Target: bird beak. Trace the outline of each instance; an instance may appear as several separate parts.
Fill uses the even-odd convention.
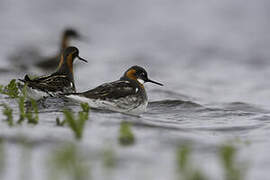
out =
[[[152,80],[148,79],[147,81],[146,79],[146,82],[150,82],[158,85],[163,86],[163,84],[156,82]]]
[[[79,59],[87,63],[88,61],[84,59],[79,56],[77,56],[78,58]]]

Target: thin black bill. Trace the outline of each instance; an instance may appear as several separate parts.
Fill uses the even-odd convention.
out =
[[[78,60],[79,59],[85,62],[89,62],[88,61],[78,56]]]
[[[150,82],[158,85],[163,86],[163,84],[156,82],[152,80],[148,79],[147,82]]]

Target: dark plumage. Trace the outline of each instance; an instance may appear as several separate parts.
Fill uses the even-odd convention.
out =
[[[139,88],[141,88],[135,83],[133,83],[126,81],[119,80],[114,82],[104,84],[97,87],[93,89],[82,93],[79,93],[77,94],[88,98],[95,99],[107,100],[110,99],[117,99],[131,95],[136,93],[135,91],[136,87]]]
[[[36,78],[35,78],[32,80],[30,79],[28,75],[25,75],[24,79],[18,79],[21,81],[28,84],[27,85],[27,86],[37,90],[43,91],[47,93],[51,93],[64,92],[68,93],[69,92],[75,92],[75,86],[73,80],[72,80],[67,76],[69,75],[63,75],[55,73],[51,74],[53,75]]]
[[[97,87],[93,89],[82,93],[78,93],[79,95],[87,97],[87,98],[100,99],[104,100],[109,99],[116,99],[131,95],[133,94],[140,93],[145,90],[144,89],[143,84],[141,84],[138,80],[138,79],[142,79],[146,82],[150,82],[155,83],[159,85],[163,85],[161,84],[148,79],[147,73],[142,67],[138,66],[134,66],[130,68],[129,68],[120,79],[120,80],[109,83],[106,83]],[[136,93],[136,88],[138,89]]]
[[[142,67],[138,66],[133,66],[129,68],[119,80],[109,83],[103,84],[91,90],[79,93],[73,93],[67,96],[71,98],[87,102],[92,106],[92,107],[106,109],[123,112],[127,113],[131,113],[133,110],[137,112],[145,111],[148,101],[146,92],[143,85],[144,82],[150,82],[163,86],[159,83],[149,79],[146,71]]]

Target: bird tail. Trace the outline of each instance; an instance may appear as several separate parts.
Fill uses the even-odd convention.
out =
[[[24,79],[17,79],[20,81],[26,83],[26,82],[30,82],[31,80],[28,75],[25,75]]]

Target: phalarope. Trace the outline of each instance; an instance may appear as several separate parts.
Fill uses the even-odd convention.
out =
[[[60,60],[58,67],[55,73],[52,74],[48,76],[44,76],[32,79],[30,79],[28,75],[25,75],[24,79],[18,79],[23,82],[27,85],[28,96],[31,98],[35,99],[39,99],[45,96],[52,96],[57,95],[61,93],[71,93],[76,92],[75,84],[74,83],[73,66],[73,62],[76,57],[80,60],[87,62],[87,61],[79,56],[79,50],[75,47],[68,47],[61,53]]]
[[[138,115],[146,111],[147,103],[148,105],[148,100],[146,92],[143,84],[146,82],[150,82],[163,86],[163,84],[154,81],[149,79],[147,73],[145,69],[139,66],[133,66],[129,68],[119,80],[109,83],[103,84],[91,90],[84,92],[78,93],[74,93],[67,95],[67,97],[78,101],[87,102],[93,108],[110,110],[130,114]]]

